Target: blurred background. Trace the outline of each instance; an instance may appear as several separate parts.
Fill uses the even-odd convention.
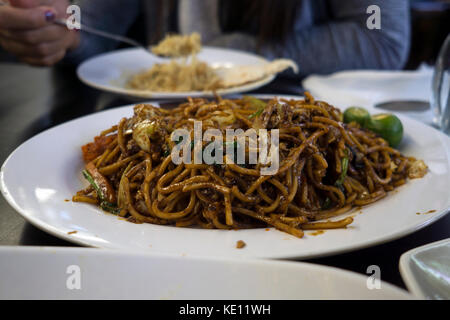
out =
[[[422,63],[433,64],[445,39],[446,35],[450,32],[450,0],[410,0],[411,20],[411,47],[409,59],[404,69],[411,70],[415,69]],[[136,39],[144,39],[143,30],[143,17],[139,18],[130,30],[128,35]],[[14,59],[0,48],[0,61],[14,61]]]
[[[420,64],[424,62],[431,65],[433,64],[446,37],[450,30],[450,0],[410,0],[411,12],[411,26],[412,30],[411,37],[411,48],[408,62],[404,69],[416,69]]]

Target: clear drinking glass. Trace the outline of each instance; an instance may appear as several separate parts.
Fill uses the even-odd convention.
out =
[[[436,63],[433,77],[431,106],[434,112],[434,123],[446,134],[450,135],[450,33],[446,39],[441,49],[438,57]]]

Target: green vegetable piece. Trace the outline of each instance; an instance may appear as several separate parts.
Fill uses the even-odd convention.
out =
[[[361,107],[349,107],[351,108],[346,109],[343,116],[344,123],[349,123],[354,122],[358,123],[361,127],[365,127],[368,121],[370,121],[370,116],[369,112],[365,109]]]
[[[109,202],[105,200],[105,196],[102,191],[93,178],[89,173],[87,170],[83,170],[82,173],[85,178],[92,186],[96,192],[101,202],[100,201],[100,206],[103,210],[117,215],[120,213],[120,209],[116,205]]]
[[[248,119],[252,119],[258,117],[263,113],[264,109],[265,108],[262,108],[260,109],[256,112],[248,117],[250,118]]]
[[[346,156],[342,158],[341,163],[341,168],[342,168],[340,177],[339,178],[336,182],[336,186],[342,186],[342,185],[344,182],[347,175],[349,162],[348,150],[346,148],[345,150]]]
[[[250,114],[249,119],[252,119],[261,115],[265,108],[267,104],[267,103],[261,100],[254,97],[249,96],[245,96],[243,100],[246,102],[247,102],[255,109],[257,109],[257,111],[251,115]]]
[[[388,142],[391,147],[396,148],[401,142],[403,138],[403,126],[399,118],[392,114],[377,114],[379,115],[374,115],[366,125],[366,128],[372,131],[377,134]]]
[[[100,206],[104,211],[117,215],[120,213],[121,209],[116,206],[116,205],[106,201],[102,201],[100,204]]]
[[[97,194],[101,201],[105,201],[105,196],[102,191],[100,187],[97,184],[94,179],[87,170],[83,170],[82,173],[85,178],[92,186],[95,190]]]

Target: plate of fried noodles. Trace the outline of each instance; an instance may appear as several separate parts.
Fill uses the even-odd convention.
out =
[[[238,93],[254,90],[267,84],[274,79],[276,73],[284,70],[287,66],[265,73],[264,66],[270,66],[269,61],[255,54],[229,49],[210,47],[203,47],[197,54],[182,58],[167,59],[160,61],[155,60],[142,49],[122,49],[96,56],[85,61],[78,68],[77,72],[78,76],[84,83],[97,89],[130,97],[156,99],[196,97],[212,97],[216,94],[222,95]],[[233,71],[242,72],[241,68],[248,71],[235,77],[235,72],[231,72],[230,76],[224,79],[228,72]],[[230,77],[239,81],[229,81]]]
[[[279,258],[309,258],[345,252],[386,242],[412,233],[444,216],[450,207],[450,139],[435,129],[408,118],[399,116],[403,125],[403,140],[395,148],[379,135],[355,122],[344,123],[342,110],[306,93],[305,97],[291,96],[243,96],[235,99],[190,97],[181,102],[131,105],[86,116],[45,131],[20,146],[4,163],[0,176],[2,192],[9,203],[29,222],[55,236],[83,245],[185,255],[192,255]]]

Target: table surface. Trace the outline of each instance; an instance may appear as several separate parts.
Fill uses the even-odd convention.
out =
[[[123,98],[111,94],[99,92],[80,83],[76,77],[73,69],[63,67],[50,69],[42,68],[34,68],[19,64],[9,63],[0,63],[0,165],[4,162],[9,154],[23,142],[40,132],[56,125],[89,113],[131,103]],[[370,265],[377,265],[381,268],[381,279],[401,287],[405,287],[400,275],[398,265],[401,254],[413,248],[450,237],[450,214],[421,230],[400,239],[376,246],[343,254],[322,258],[305,260],[309,262],[350,270],[364,275]],[[26,221],[8,205],[4,198],[0,195],[0,245],[43,246],[76,246],[73,244],[56,238],[34,227]],[[258,91],[258,93],[297,94],[301,93],[299,86],[286,81],[279,80]]]

